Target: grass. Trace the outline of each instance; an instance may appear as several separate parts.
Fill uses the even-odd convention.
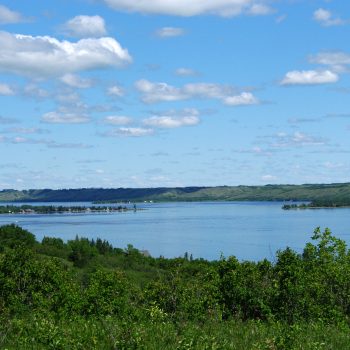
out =
[[[250,349],[259,350],[291,349],[310,350],[326,349],[333,350],[349,350],[350,336],[349,329],[345,326],[330,326],[319,323],[290,326],[278,323],[264,323],[256,321],[243,322],[239,321],[209,321],[204,324],[185,322],[176,324],[169,322],[154,321],[151,317],[148,321],[137,323],[130,323],[111,318],[101,319],[91,319],[79,318],[70,320],[58,321],[47,315],[34,314],[30,317],[22,319],[16,318],[6,323],[1,323],[0,345],[2,349],[131,349],[163,350],[184,349],[212,350],[229,349],[246,350]]]

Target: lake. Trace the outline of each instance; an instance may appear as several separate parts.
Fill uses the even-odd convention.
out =
[[[53,214],[45,215],[33,214],[11,215],[0,215],[0,225],[15,223],[35,234],[39,241],[45,236],[59,237],[65,240],[73,239],[77,235],[92,239],[99,237],[107,240],[116,247],[125,248],[128,243],[139,249],[146,249],[155,257],[161,256],[170,257],[183,256],[185,252],[192,253],[194,258],[219,259],[221,255],[228,256],[233,255],[242,260],[259,260],[266,258],[273,261],[277,250],[288,246],[301,253],[306,242],[310,241],[314,229],[318,226],[322,228],[329,227],[336,236],[350,243],[350,208],[306,210],[281,210],[282,202],[181,202],[179,203],[149,203],[137,204],[138,208],[145,210],[112,213],[74,214]],[[34,205],[80,205],[91,206],[91,203],[27,203]]]

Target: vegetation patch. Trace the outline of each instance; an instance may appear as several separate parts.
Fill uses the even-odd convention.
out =
[[[233,256],[214,261],[193,258],[187,254],[182,257],[171,259],[151,257],[130,245],[124,249],[116,248],[103,239],[90,240],[81,237],[65,242],[58,238],[46,237],[40,242],[29,232],[15,225],[0,226],[0,348],[7,349],[288,349],[349,349],[350,339],[350,252],[344,241],[333,236],[329,229],[315,229],[311,242],[306,245],[301,255],[288,248],[278,251],[274,263],[267,260],[257,262],[239,261]]]

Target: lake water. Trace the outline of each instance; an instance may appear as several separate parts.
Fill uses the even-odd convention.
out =
[[[283,249],[288,246],[301,253],[306,242],[310,241],[314,229],[318,226],[322,228],[329,227],[335,235],[350,244],[350,208],[334,209],[300,210],[292,210],[286,211],[281,209],[283,203],[279,202],[196,202],[182,203],[153,203],[137,204],[138,208],[147,209],[135,212],[131,211],[118,213],[68,214],[57,214],[43,215],[35,214],[13,215],[0,215],[0,225],[11,223],[15,223],[35,234],[39,241],[45,236],[59,237],[65,240],[73,239],[77,235],[94,239],[98,237],[108,240],[114,247],[125,248],[129,243],[140,249],[146,249],[155,257],[162,255],[166,257],[172,257],[183,256],[184,252],[192,253],[194,258],[219,259],[222,253],[225,257],[233,255],[242,260],[259,260],[266,258],[272,261],[278,249]],[[83,205],[90,206],[92,203],[36,203],[36,205]]]

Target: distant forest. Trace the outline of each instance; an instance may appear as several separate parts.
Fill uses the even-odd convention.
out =
[[[350,183],[339,183],[337,184],[319,184],[285,185],[245,186],[194,187],[184,187],[168,188],[164,187],[154,188],[118,188],[114,189],[96,188],[68,189],[45,189],[15,190],[9,189],[0,191],[0,201],[27,202],[77,202],[81,201],[114,202],[166,201],[315,201],[334,204],[341,203],[350,204]]]

